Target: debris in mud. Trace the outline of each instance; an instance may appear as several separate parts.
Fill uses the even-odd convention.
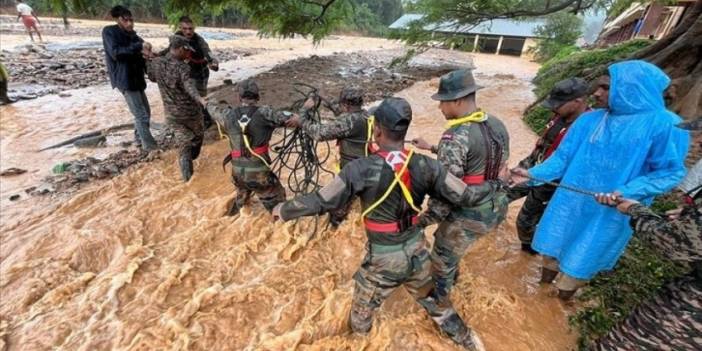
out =
[[[396,70],[385,68],[392,58],[392,54],[381,54],[374,52],[362,52],[351,54],[340,54],[322,57],[314,55],[310,57],[293,60],[276,66],[271,70],[254,76],[261,90],[261,104],[266,104],[278,108],[288,108],[301,97],[292,83],[299,82],[309,84],[316,87],[325,98],[336,98],[343,87],[348,84],[357,85],[365,89],[365,101],[369,102],[378,100],[410,86],[419,81],[431,79],[449,71],[450,67],[443,65],[412,65]],[[119,174],[127,167],[142,162],[146,162],[158,156],[136,150],[122,150],[103,160],[88,158],[58,165],[54,169],[55,175],[44,180],[54,187],[52,191],[69,191],[90,180],[111,178]],[[226,101],[237,105],[236,82],[227,80],[224,85],[211,88],[210,101]],[[103,132],[92,132],[60,143],[49,148],[73,144],[88,137],[91,142],[100,141],[99,136],[105,136]],[[162,150],[168,150],[174,146],[172,138],[162,132],[153,134]],[[211,128],[206,131],[205,144],[218,140],[217,128]],[[31,193],[42,195],[49,192],[35,192]]]
[[[9,198],[10,201],[15,201],[20,199],[20,195],[18,194],[14,194],[16,195],[11,195]]]
[[[396,70],[386,68],[392,59],[392,54],[385,54],[374,52],[363,52],[350,54],[338,54],[322,57],[315,55],[290,61],[276,66],[271,70],[254,76],[261,90],[261,103],[279,107],[287,107],[300,98],[299,94],[295,90],[292,83],[297,82],[309,84],[320,89],[321,95],[328,98],[336,98],[343,87],[348,84],[358,85],[365,90],[365,101],[369,102],[379,100],[393,93],[406,88],[418,81],[430,79],[452,70],[446,65],[421,64],[413,65]],[[210,99],[221,100],[236,103],[236,87],[229,84],[211,88]]]
[[[11,77],[11,81],[8,94],[12,97],[24,99],[30,99],[49,94],[57,93],[62,90],[83,88],[107,82],[108,78],[104,62],[104,51],[101,43],[97,42],[97,48],[94,42],[84,42],[69,44],[37,44],[25,45],[14,51],[3,51],[0,55],[0,60],[4,62]],[[253,52],[236,49],[215,49],[212,54],[221,62],[236,60],[249,55]],[[61,97],[71,96],[65,94]]]
[[[9,168],[0,172],[0,176],[14,176],[23,174],[27,172],[27,170],[13,167],[12,167],[10,168]]]
[[[122,150],[113,154],[102,160],[91,157],[83,159],[59,164],[54,167],[55,176],[51,176],[45,179],[46,184],[51,185],[51,187],[44,187],[38,190],[34,189],[29,192],[33,195],[45,195],[54,192],[59,192],[67,190],[76,185],[87,182],[94,179],[102,179],[111,178],[119,174],[125,169],[137,163],[151,161],[158,157],[158,153],[153,152],[149,153],[141,150]]]

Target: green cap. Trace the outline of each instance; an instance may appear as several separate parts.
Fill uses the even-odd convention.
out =
[[[434,100],[443,101],[450,101],[459,99],[477,91],[483,87],[476,84],[471,70],[465,69],[459,69],[451,72],[441,77],[438,92],[430,97]]]
[[[590,89],[589,85],[583,78],[569,78],[556,83],[550,92],[548,98],[542,102],[542,106],[550,110],[554,110],[568,102],[587,95]]]
[[[363,105],[363,98],[364,92],[360,87],[356,86],[345,86],[340,93],[339,102],[348,104],[354,106],[358,106]]]
[[[172,35],[169,39],[170,48],[173,49],[184,48],[187,50],[191,51],[195,51],[189,43],[188,39],[183,36],[179,35]]]
[[[240,98],[252,99],[259,100],[259,89],[257,83],[252,79],[247,79],[237,84],[238,88],[238,91]]]
[[[390,130],[395,131],[405,131],[408,129],[412,119],[412,112],[410,104],[405,99],[396,97],[391,97],[383,100],[383,101],[375,110],[373,114],[377,123]]]

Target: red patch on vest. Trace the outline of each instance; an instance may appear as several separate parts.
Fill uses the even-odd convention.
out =
[[[450,133],[446,133],[442,135],[441,140],[445,140],[452,141],[454,137],[454,135]]]

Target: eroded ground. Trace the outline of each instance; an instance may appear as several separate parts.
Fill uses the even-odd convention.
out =
[[[454,350],[450,340],[441,336],[422,310],[400,289],[381,309],[369,336],[352,335],[345,324],[351,300],[353,274],[360,262],[366,241],[357,209],[338,230],[320,231],[313,237],[311,219],[295,223],[274,223],[256,200],[235,219],[221,216],[234,190],[219,164],[228,147],[222,140],[208,144],[195,164],[195,177],[185,185],[179,179],[174,151],[166,152],[158,159],[128,168],[118,177],[94,182],[75,193],[59,197],[28,197],[16,202],[6,201],[7,186],[20,190],[41,180],[56,161],[108,154],[119,148],[109,146],[101,151],[63,148],[40,154],[32,150],[84,132],[131,120],[121,96],[102,83],[89,89],[72,90],[66,99],[53,95],[0,108],[1,168],[24,167],[31,172],[2,180],[0,270],[0,337],[5,348],[10,350],[45,349],[104,349],[339,350]],[[538,262],[520,252],[514,225],[517,206],[512,207],[507,222],[495,232],[478,240],[461,263],[461,278],[452,295],[458,310],[483,337],[488,350],[567,350],[573,347],[576,336],[568,331],[567,310],[538,283]],[[475,65],[478,82],[487,87],[478,93],[479,105],[504,120],[511,134],[512,164],[526,155],[536,138],[520,120],[522,109],[532,101],[529,82],[538,66],[518,59],[486,55],[470,56],[456,52],[434,51],[421,59]],[[242,35],[226,45],[268,50],[221,65],[227,69],[214,75],[214,85],[226,78],[238,81],[299,57],[365,50],[360,59],[377,60],[368,50],[397,49],[399,44],[378,39],[337,37],[316,48],[305,40],[279,41]],[[437,141],[444,123],[430,95],[437,89],[438,79],[424,76],[396,94],[410,100],[416,117],[409,134]],[[147,90],[157,122],[164,120],[160,99],[154,85]],[[288,84],[303,77],[289,77],[292,71],[280,78]],[[274,95],[263,95],[274,103]]]

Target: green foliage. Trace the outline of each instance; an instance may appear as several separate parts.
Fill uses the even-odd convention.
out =
[[[553,113],[547,109],[540,106],[537,106],[529,111],[524,117],[525,123],[535,132],[540,135],[544,132],[545,126],[552,117]]]
[[[649,45],[652,42],[648,40],[633,40],[605,49],[601,49],[578,51],[574,51],[566,48],[563,52],[558,54],[552,59],[545,62],[539,70],[533,82],[535,86],[534,94],[540,99],[546,96],[550,90],[558,81],[573,77],[596,77],[605,72],[607,65],[626,58],[638,50]]]
[[[559,52],[565,48],[572,47],[576,41],[582,34],[583,19],[571,13],[562,12],[558,12],[547,17],[544,24],[537,27],[535,33],[540,37],[535,48],[535,57],[539,62],[543,62],[556,56]]]
[[[625,252],[613,272],[600,274],[587,286],[579,299],[585,301],[586,306],[570,317],[570,324],[581,333],[578,341],[580,349],[585,349],[589,343],[604,335],[616,325],[629,315],[632,309],[655,294],[658,289],[666,282],[684,273],[684,269],[663,258],[648,245],[634,237],[629,243]]]

